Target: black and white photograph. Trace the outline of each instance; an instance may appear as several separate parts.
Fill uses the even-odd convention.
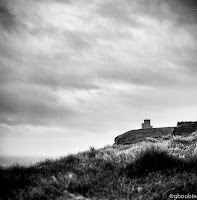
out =
[[[197,199],[197,0],[0,0],[0,186],[0,200],[164,200]]]

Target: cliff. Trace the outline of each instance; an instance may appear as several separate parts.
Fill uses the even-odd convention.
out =
[[[126,144],[130,144],[142,141],[149,137],[155,138],[163,136],[170,134],[172,134],[175,127],[165,127],[163,128],[156,128],[144,129],[132,130],[127,132],[120,135],[115,138],[115,144],[121,144],[125,145]]]
[[[197,122],[179,122],[177,123],[177,127],[175,127],[173,131],[173,135],[177,135],[186,136],[196,131],[197,129]]]

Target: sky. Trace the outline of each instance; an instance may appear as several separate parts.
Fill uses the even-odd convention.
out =
[[[0,155],[28,155],[57,156],[84,150],[91,146],[100,147],[113,143],[116,136],[133,129],[139,129],[144,119],[150,119],[154,127],[176,126],[177,121],[196,121],[197,105],[197,39],[197,0],[138,0],[134,1],[126,0],[26,0],[0,0]]]

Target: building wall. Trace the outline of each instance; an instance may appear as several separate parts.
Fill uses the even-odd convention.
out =
[[[144,120],[144,123],[142,123],[142,129],[145,129],[152,128],[150,120]]]

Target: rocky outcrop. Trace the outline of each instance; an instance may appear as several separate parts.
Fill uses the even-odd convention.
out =
[[[115,144],[121,144],[123,145],[130,144],[142,141],[149,137],[156,138],[167,135],[172,134],[175,127],[166,127],[162,128],[156,128],[144,129],[132,130],[122,134],[122,135],[117,136],[115,139]]]

